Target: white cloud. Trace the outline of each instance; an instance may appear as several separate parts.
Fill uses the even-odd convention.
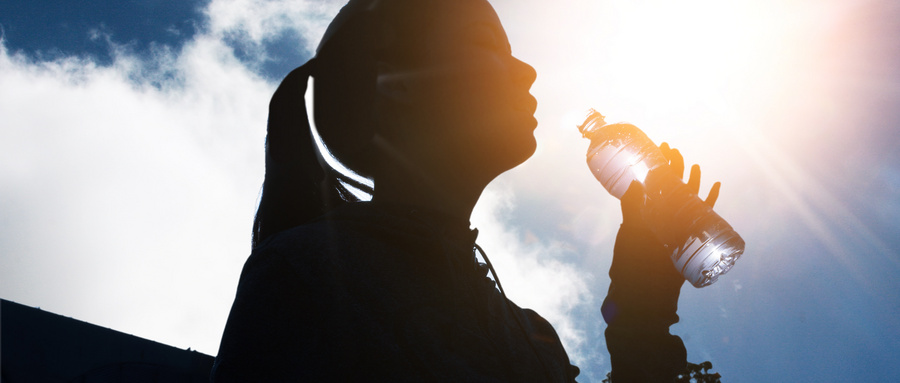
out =
[[[266,104],[273,87],[239,64],[221,41],[202,34],[177,53],[159,49],[152,62],[143,62],[119,49],[111,67],[97,67],[93,62],[72,58],[36,63],[0,47],[0,115],[4,124],[0,132],[0,186],[3,214],[0,291],[3,297],[166,343],[214,354],[241,265],[249,250],[249,230],[262,173],[262,152]],[[156,81],[167,72],[177,74],[174,80]]]

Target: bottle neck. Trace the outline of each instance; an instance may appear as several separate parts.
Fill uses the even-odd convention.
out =
[[[582,124],[578,126],[579,131],[582,133],[583,137],[589,138],[592,134],[607,124],[605,117],[594,109],[590,109],[587,114],[586,118]]]

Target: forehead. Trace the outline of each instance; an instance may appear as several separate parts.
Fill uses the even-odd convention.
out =
[[[440,9],[448,16],[462,20],[466,19],[471,20],[476,19],[493,23],[500,24],[499,18],[491,4],[485,0],[454,0],[446,1],[438,1]]]
[[[461,30],[466,30],[476,27],[482,28],[487,27],[499,34],[505,41],[506,35],[499,18],[492,6],[485,0],[452,0],[448,1],[437,1],[439,10],[438,15],[433,19],[436,32],[457,33]]]
[[[346,36],[342,43],[364,43],[366,36],[379,35],[373,27],[375,25],[389,26],[388,30],[393,29],[388,35],[394,34],[404,41],[428,41],[428,45],[452,43],[467,35],[488,30],[504,43],[509,41],[494,8],[485,0],[351,0],[338,14],[328,27],[317,49],[319,54],[335,36],[342,34]],[[430,46],[433,50],[439,47]]]

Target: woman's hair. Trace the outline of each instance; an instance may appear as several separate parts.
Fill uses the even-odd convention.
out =
[[[436,5],[443,0],[351,0],[338,14],[326,31],[315,58],[288,74],[274,94],[270,103],[266,145],[266,175],[254,224],[252,246],[256,246],[272,234],[310,221],[345,202],[359,200],[343,184],[347,184],[371,194],[372,190],[335,170],[327,164],[314,139],[308,121],[304,98],[309,76],[314,78],[314,119],[319,135],[329,152],[346,167],[365,177],[372,177],[381,157],[372,142],[374,135],[388,128],[389,120],[382,112],[376,90],[379,61],[400,68],[411,68],[420,63],[428,29],[439,14]]]
[[[358,174],[367,177],[373,177],[373,168],[378,162],[379,156],[371,141],[374,134],[384,134],[390,125],[376,91],[379,63],[388,63],[395,68],[413,68],[421,63],[429,29],[438,13],[440,0],[351,0],[329,26],[317,51],[317,69],[313,76],[315,80],[314,99],[314,118],[318,132],[329,151],[344,165]]]

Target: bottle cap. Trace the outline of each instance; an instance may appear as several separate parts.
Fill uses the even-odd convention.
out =
[[[586,137],[595,130],[600,127],[606,125],[605,117],[594,109],[590,108],[583,123],[577,127],[584,137]]]

